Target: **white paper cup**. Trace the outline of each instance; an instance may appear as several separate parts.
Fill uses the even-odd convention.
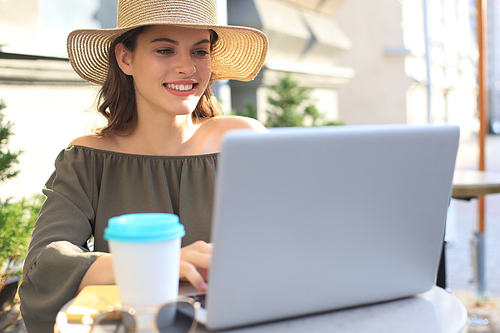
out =
[[[145,213],[143,214],[131,214],[110,218],[103,237],[108,240],[110,251],[113,255],[113,261],[115,278],[118,288],[122,305],[132,307],[137,310],[136,323],[139,331],[147,331],[151,328],[152,314],[157,307],[168,302],[176,301],[178,296],[181,238],[185,235],[184,227],[180,224],[177,216],[172,214],[156,213]]]

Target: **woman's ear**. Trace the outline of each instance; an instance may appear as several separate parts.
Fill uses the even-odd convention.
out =
[[[131,53],[127,50],[126,49],[122,43],[120,43],[116,45],[115,50],[115,56],[118,64],[121,70],[127,75],[132,75],[131,60]]]

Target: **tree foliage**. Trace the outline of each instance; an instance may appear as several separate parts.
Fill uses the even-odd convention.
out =
[[[43,197],[38,195],[28,199],[24,198],[20,201],[14,202],[10,199],[6,199],[3,203],[0,199],[0,290],[9,277],[20,273],[27,251],[33,228],[43,201]],[[2,111],[6,106],[4,102],[0,99],[0,184],[6,180],[15,177],[20,171],[13,168],[18,162],[18,156],[23,152],[19,151],[13,152],[8,149],[9,138],[13,135],[12,129],[12,123],[5,121]]]
[[[13,124],[9,121],[5,122],[4,117],[3,110],[6,106],[3,100],[0,100],[0,183],[8,179],[15,177],[19,172],[19,170],[14,170],[14,166],[18,163],[18,157],[23,151],[19,151],[13,152],[8,149],[9,137],[14,134],[11,129]]]
[[[20,201],[11,203],[9,199],[0,206],[0,245],[0,263],[4,266],[0,272],[0,287],[8,277],[18,274],[24,261],[27,251],[33,228],[37,219],[38,214],[44,199],[40,194],[29,199],[24,198]]]

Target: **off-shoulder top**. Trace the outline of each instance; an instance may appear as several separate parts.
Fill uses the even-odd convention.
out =
[[[83,276],[94,260],[108,251],[108,243],[102,238],[109,218],[127,213],[160,212],[177,214],[187,233],[182,240],[183,246],[198,240],[210,241],[211,218],[217,154],[186,156],[161,156],[135,155],[101,150],[80,146],[70,146],[59,154],[55,163],[55,170],[42,191],[47,197],[35,226],[28,254],[24,266],[23,281],[19,290],[23,318],[29,332],[52,332],[56,315],[59,309],[74,296]],[[94,251],[89,251],[87,241],[94,235]]]

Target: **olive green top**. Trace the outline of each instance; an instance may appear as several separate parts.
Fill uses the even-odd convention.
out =
[[[55,170],[42,191],[47,198],[34,229],[29,251],[24,266],[23,281],[19,291],[23,318],[29,332],[52,332],[56,315],[59,309],[74,296],[83,276],[93,261],[108,250],[108,243],[102,238],[109,218],[129,213],[161,212],[178,214],[187,234],[182,240],[183,246],[198,240],[209,241],[217,154],[186,156],[158,156],[136,155],[106,151],[80,146],[72,146],[60,152],[55,163]],[[94,235],[94,251],[89,251],[87,241]]]

